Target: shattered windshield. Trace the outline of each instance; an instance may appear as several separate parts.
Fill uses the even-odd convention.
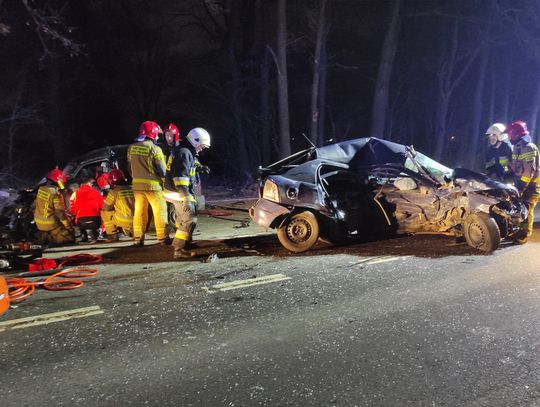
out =
[[[405,168],[417,173],[420,173],[418,166],[419,165],[435,180],[440,184],[443,185],[447,183],[447,179],[451,178],[453,170],[420,153],[416,153],[414,156],[414,159],[409,156],[405,162]]]

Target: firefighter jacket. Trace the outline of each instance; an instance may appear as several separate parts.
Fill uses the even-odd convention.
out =
[[[134,194],[129,185],[117,185],[112,188],[105,200],[103,208],[103,212],[114,212],[113,219],[113,223],[118,226],[125,228],[130,228],[133,222],[134,202]]]
[[[493,146],[489,146],[486,152],[486,156],[485,173],[489,176],[501,180],[507,176],[509,171],[509,167],[512,159],[512,147],[506,142],[499,142]]]
[[[162,150],[150,140],[146,140],[141,142],[137,142],[131,145],[128,149],[128,161],[132,178],[132,189],[135,191],[162,191],[162,179],[165,175],[166,167],[164,156]]]
[[[91,186],[87,184],[83,184],[75,193],[74,199],[71,202],[70,212],[76,217],[76,220],[83,217],[99,217],[103,206],[103,198],[101,194]]]
[[[529,187],[537,187],[540,183],[540,156],[539,151],[536,145],[530,141],[530,137],[526,136],[515,143],[512,158],[511,168],[516,178],[516,186],[519,192],[522,192]]]
[[[194,182],[196,175],[196,165],[197,161],[193,152],[190,147],[179,143],[177,143],[171,152],[167,164],[167,170],[165,180],[165,189],[178,192],[181,198],[188,199],[191,201],[195,201],[193,190]]]
[[[46,232],[53,230],[62,225],[67,229],[71,229],[71,223],[66,213],[66,207],[64,198],[59,191],[58,188],[52,185],[44,185],[39,188],[35,202],[34,218],[38,230]]]

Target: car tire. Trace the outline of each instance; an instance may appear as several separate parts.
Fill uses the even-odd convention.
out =
[[[308,211],[303,211],[287,218],[278,229],[277,233],[280,243],[287,249],[292,252],[297,253],[303,252],[309,250],[318,240],[320,231],[319,224],[314,214]]]
[[[485,213],[473,213],[466,217],[463,223],[463,234],[468,245],[479,250],[486,252],[492,252],[498,248],[501,240],[499,228],[494,218]]]

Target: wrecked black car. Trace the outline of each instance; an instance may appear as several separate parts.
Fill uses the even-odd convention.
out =
[[[469,170],[459,168],[452,170],[407,146],[376,138],[360,138],[317,148],[313,147],[299,152],[260,170],[261,178],[260,198],[250,210],[250,217],[263,228],[275,228],[281,245],[293,252],[302,252],[310,249],[320,238],[338,244],[355,237],[376,239],[397,234],[441,234],[464,238],[469,245],[484,252],[496,251],[502,238],[511,239],[519,230],[519,225],[527,215],[527,210],[521,203],[515,188]]]
[[[6,196],[0,199],[0,241],[15,241],[22,240],[33,241],[36,236],[36,229],[34,223],[34,210],[33,205],[39,186],[46,181],[44,176],[37,184],[28,188],[19,190],[5,190]],[[69,188],[74,184],[81,184],[85,179],[94,177],[98,169],[104,166],[111,168],[120,168],[127,175],[127,151],[128,145],[117,145],[100,148],[79,156],[67,163],[63,170],[68,180],[66,187],[66,194],[70,193]],[[66,195],[66,203],[70,196]]]

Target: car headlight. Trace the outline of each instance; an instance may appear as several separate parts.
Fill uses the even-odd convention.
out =
[[[278,202],[280,203],[278,186],[272,181],[268,180],[266,180],[263,188],[263,192],[262,197],[271,201]]]

